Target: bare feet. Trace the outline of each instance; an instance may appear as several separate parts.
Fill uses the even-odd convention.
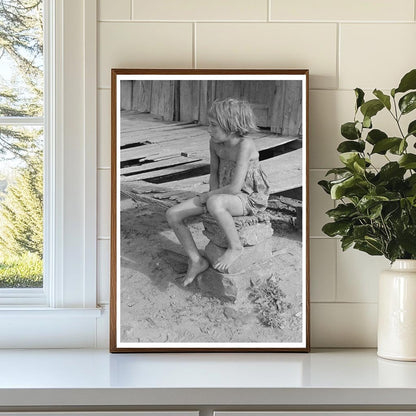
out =
[[[228,273],[228,270],[231,265],[240,257],[243,251],[243,250],[242,246],[241,248],[237,249],[228,248],[222,256],[218,258],[217,262],[212,267],[222,273]]]
[[[209,263],[207,259],[201,256],[197,262],[193,262],[192,260],[189,260],[188,265],[188,269],[183,282],[183,286],[188,286],[197,276],[198,275],[204,271],[209,268]]]

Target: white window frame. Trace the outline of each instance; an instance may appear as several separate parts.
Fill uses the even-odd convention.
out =
[[[44,0],[45,16],[45,68],[50,69],[45,72],[45,127],[45,137],[51,137],[55,140],[45,140],[45,253],[44,265],[45,281],[43,289],[11,289],[3,293],[0,309],[0,348],[67,347],[95,347],[97,343],[97,318],[101,315],[96,303],[96,195],[97,177],[96,152],[97,139],[96,116],[96,46],[97,0]]]

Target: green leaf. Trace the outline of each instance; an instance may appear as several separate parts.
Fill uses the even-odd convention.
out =
[[[396,177],[397,178],[403,178],[404,175],[406,171],[406,169],[400,167],[399,163],[395,162],[390,162],[381,167],[381,168],[378,174],[379,178],[383,181],[388,181],[392,178]]]
[[[331,188],[331,198],[335,200],[341,199],[344,196],[348,197],[353,203],[356,199],[358,201],[364,195],[369,192],[369,188],[370,184],[366,181],[359,175],[353,175],[353,176],[343,179],[339,182],[333,184]]]
[[[356,111],[359,109],[364,102],[364,96],[365,94],[363,90],[359,88],[355,88],[356,102]]]
[[[343,251],[347,250],[349,248],[353,245],[354,241],[354,238],[351,236],[343,236],[341,240],[341,246]]]
[[[379,204],[377,204],[370,209],[370,219],[374,220],[380,217],[382,212],[383,206],[380,202]]]
[[[387,197],[378,195],[364,195],[359,202],[357,206],[358,209],[363,212],[375,206],[376,205],[380,202],[389,200]]]
[[[354,227],[353,232],[352,234],[355,240],[365,240],[365,237],[373,233],[373,230],[371,226],[369,225],[360,225]]]
[[[394,88],[392,89],[391,90],[390,95],[394,98],[396,93],[396,89]]]
[[[371,117],[367,116],[364,116],[364,118],[362,124],[364,128],[372,128],[372,124]]]
[[[372,154],[378,153],[376,154],[385,154],[387,150],[388,150],[395,146],[399,147],[402,140],[402,139],[394,137],[389,137],[379,141],[373,146]]]
[[[408,135],[412,135],[416,137],[416,120],[415,120],[411,122],[408,127]]]
[[[395,261],[397,258],[401,258],[402,256],[402,251],[398,242],[397,239],[393,239],[388,243],[387,248],[387,253],[386,257],[391,261]]]
[[[384,107],[383,103],[381,102],[377,99],[373,99],[364,103],[361,107],[361,111],[364,116],[365,117],[370,118],[376,115],[379,111],[383,109]]]
[[[331,175],[329,174],[344,175],[347,173],[350,173],[351,171],[352,170],[346,167],[342,167],[344,168],[335,168],[331,169],[326,172],[326,176]]]
[[[329,181],[323,180],[322,180],[318,182],[318,185],[321,186],[324,191],[328,194],[330,194],[330,185]]]
[[[390,153],[398,155],[402,155],[405,149],[406,150],[408,146],[408,145],[407,141],[404,139],[400,139],[400,143],[393,146],[389,149]]]
[[[416,89],[416,69],[412,69],[411,71],[404,75],[400,82],[399,87],[395,89],[395,92],[405,92],[412,89]]]
[[[347,189],[355,186],[358,180],[356,177],[352,176],[351,177],[344,179],[343,179],[337,183],[334,184],[331,188],[330,195],[331,193],[331,198],[335,200],[340,198],[345,195],[345,192]]]
[[[350,204],[340,204],[335,208],[327,211],[326,214],[330,217],[336,220],[352,216],[353,215],[357,212],[355,207],[353,204],[349,203]]]
[[[384,94],[381,90],[374,89],[373,94],[381,101],[385,108],[386,107],[389,111],[391,108],[391,103],[390,98],[389,96]]]
[[[374,129],[370,131],[367,136],[366,141],[373,145],[374,145],[381,140],[386,138],[389,136],[384,132],[383,131],[376,129]]]
[[[400,235],[398,239],[398,241],[400,245],[405,251],[410,253],[414,255],[416,254],[416,228],[415,226],[411,226],[404,230]]]
[[[366,164],[366,160],[361,158],[354,161],[353,166],[354,171],[358,173],[362,174],[365,172]]]
[[[342,235],[340,236],[346,235],[352,224],[348,221],[338,221],[334,222],[325,224],[322,228],[322,231],[327,235],[331,237],[335,237],[337,235]]]
[[[341,153],[349,152],[353,151],[362,152],[365,150],[365,142],[361,140],[357,140],[359,141],[347,141],[341,142],[337,148],[337,151]]]
[[[406,140],[404,139],[403,138],[399,146],[399,150],[398,154],[400,155],[403,154],[404,150],[406,150],[406,149],[408,145]]]
[[[348,122],[341,125],[341,135],[347,139],[350,140],[355,140],[361,137],[360,132],[357,128],[356,126],[357,122]]]
[[[352,167],[354,162],[360,158],[358,153],[356,152],[346,152],[339,155],[339,157],[340,161],[347,166]]]
[[[402,114],[406,114],[412,111],[416,108],[416,92],[411,92],[403,96],[399,101],[399,107]]]
[[[381,250],[381,249],[375,247],[371,244],[368,242],[356,242],[354,246],[354,248],[367,253],[368,254],[374,256],[382,255],[383,254]]]
[[[400,166],[406,169],[416,169],[416,155],[414,154],[409,153],[404,155],[399,159],[399,161],[398,162]]]

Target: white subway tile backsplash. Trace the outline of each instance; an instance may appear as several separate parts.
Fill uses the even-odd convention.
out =
[[[283,69],[305,68],[310,70],[311,88],[335,88],[337,83],[336,63],[337,31],[336,24],[295,24],[285,23],[281,24],[269,23],[203,23],[197,24],[196,39],[197,68],[235,68],[252,69],[256,68]]]
[[[340,88],[350,89],[358,86],[364,89],[390,89],[398,86],[401,78],[404,74],[416,66],[416,24],[341,24],[340,31]]]
[[[130,20],[131,16],[131,0],[116,0],[118,1],[110,0],[98,0],[98,20]]]
[[[99,27],[99,38],[98,53],[99,57],[98,68],[98,87],[103,88],[111,88],[111,68],[192,68],[192,23],[144,23],[100,22]]]
[[[133,0],[133,18],[137,20],[267,20],[267,0],[228,0],[225,2],[222,0],[200,0],[196,1],[182,0],[154,0],[150,2],[147,0]]]
[[[309,170],[309,190],[310,198],[309,202],[310,206],[310,237],[325,236],[321,229],[324,224],[330,221],[330,218],[324,213],[328,210],[334,208],[334,202],[330,197],[318,184],[319,180],[325,179],[325,171],[319,170]]]
[[[381,271],[389,268],[389,261],[380,256],[371,256],[366,253],[351,248],[343,252],[340,244],[337,244],[337,302],[377,302],[378,290],[378,278]]]
[[[339,241],[335,239],[310,239],[310,278],[311,300],[313,302],[335,302],[336,282],[336,245]]]
[[[98,237],[103,238],[110,238],[110,228],[111,196],[111,171],[108,169],[103,170],[98,170],[97,178],[98,186],[97,185],[98,192],[98,206],[97,221]]]
[[[377,305],[366,303],[311,303],[311,346],[314,348],[323,348],[327,347],[336,348],[359,348],[368,348],[377,346]]]
[[[108,90],[98,90],[98,128],[98,143],[97,148],[98,156],[98,168],[107,168],[111,167],[111,90],[107,89]]]
[[[310,222],[311,334],[313,347],[376,347],[378,274],[389,265],[388,261],[353,250],[342,252],[339,239],[330,239],[321,232],[322,226],[331,220],[324,213],[336,205],[316,183],[324,177],[327,169],[340,165],[336,149],[341,140],[340,125],[354,118],[355,95],[353,89],[359,87],[365,90],[367,100],[374,98],[371,92],[375,87],[389,93],[405,73],[416,66],[416,27],[414,23],[414,0],[367,0],[311,1],[305,0],[230,0],[224,3],[219,0],[190,2],[186,0],[122,0],[118,1],[98,0],[98,150],[98,192],[97,291],[99,303],[105,304],[109,301],[111,176],[111,101],[110,80],[111,68],[214,68],[279,69],[310,68],[309,146]],[[384,111],[373,118],[374,127],[396,137],[396,128],[390,115]],[[401,122],[405,131],[412,117],[404,116]],[[108,331],[102,330],[100,345],[106,344]],[[376,158],[376,167],[387,160],[381,156]],[[269,13],[272,22],[266,22]]]
[[[335,91],[313,90],[310,93],[310,102],[309,119],[310,123],[309,128],[310,133],[309,158],[310,168],[321,169],[327,169],[342,165],[338,156],[337,148],[340,142],[343,141],[340,131],[341,124],[353,120],[354,114],[355,95],[353,91]]]
[[[331,0],[292,0],[289,2],[285,0],[271,0],[271,20],[303,20],[312,21],[316,20],[343,21],[347,20],[362,21],[413,21],[414,7],[414,0],[398,0],[394,1],[386,0],[339,0],[335,1]]]

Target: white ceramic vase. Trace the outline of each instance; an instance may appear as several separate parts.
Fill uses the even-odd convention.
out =
[[[378,356],[388,359],[406,361],[416,361],[416,260],[396,260],[391,266],[390,270],[383,271],[380,276],[379,281],[378,324]]]

